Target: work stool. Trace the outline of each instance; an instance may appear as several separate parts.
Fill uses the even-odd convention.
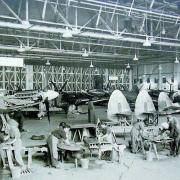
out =
[[[108,144],[103,145],[105,144],[101,144],[98,150],[98,158],[100,159],[107,160],[111,160],[111,155],[113,148],[111,144],[106,145]]]
[[[117,146],[117,150],[115,149],[118,153],[118,162],[121,163],[122,161],[122,159],[124,155],[124,150],[126,147],[126,145],[122,144]]]
[[[28,167],[29,169],[32,163],[32,160],[33,154],[38,153],[44,153],[44,157],[46,158],[44,158],[47,164],[45,165],[50,167],[50,158],[49,151],[47,145],[42,145],[44,146],[36,147],[25,147],[24,150],[26,155],[27,153],[28,157]]]
[[[142,140],[136,140],[134,151],[133,153],[137,153],[141,151],[142,150],[143,152],[143,144]],[[129,146],[131,150],[132,153],[133,146],[132,148],[132,143],[133,142],[129,141]]]
[[[64,159],[68,158],[67,157],[67,151],[62,150],[58,150],[58,160],[62,162],[63,163],[64,163]],[[78,161],[76,157],[74,157],[74,162],[76,169],[78,166]]]
[[[12,151],[14,150],[13,146],[9,145],[6,145],[6,144],[1,148],[5,153],[6,158],[5,156],[4,159],[3,164],[3,168],[9,167],[10,169],[14,167],[14,165],[12,159]],[[6,160],[7,157],[7,161]]]

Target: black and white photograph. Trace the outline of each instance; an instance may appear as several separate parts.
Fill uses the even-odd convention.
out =
[[[180,180],[180,0],[0,0],[0,180]]]

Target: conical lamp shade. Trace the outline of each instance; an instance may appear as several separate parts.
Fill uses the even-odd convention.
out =
[[[133,59],[134,61],[138,61],[138,59],[136,53],[135,54],[135,55]]]
[[[146,39],[144,43],[143,42],[143,46],[148,47],[152,46],[151,45],[150,41],[149,40],[147,35],[146,38]]]
[[[174,63],[178,64],[179,62],[178,58],[176,57],[175,61],[174,62]]]
[[[89,67],[92,68],[94,67],[92,63],[92,60],[91,63]]]
[[[88,57],[89,56],[85,48],[84,51],[82,55],[84,57]]]
[[[130,67],[129,62],[126,67],[128,70]]]
[[[66,29],[63,34],[62,37],[67,38],[71,38],[72,37],[72,33],[68,28],[67,26]]]

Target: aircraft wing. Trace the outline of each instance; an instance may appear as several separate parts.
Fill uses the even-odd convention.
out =
[[[104,99],[93,100],[92,102],[95,104],[108,102],[109,99],[108,98],[104,98]]]
[[[5,102],[12,105],[20,106],[29,104],[33,104],[35,102],[30,100],[14,99],[11,99],[8,98],[4,99]]]
[[[14,111],[20,109],[21,109],[32,106],[36,105],[40,102],[37,102],[29,100],[24,100],[10,97],[6,96],[7,97],[1,97],[0,100],[0,112],[7,112]]]
[[[174,105],[170,106],[169,106],[163,109],[163,111],[174,110],[180,110],[180,106]]]
[[[29,104],[28,104],[16,106],[17,105],[7,107],[7,111],[12,111],[22,109],[33,106],[40,104],[37,102]]]

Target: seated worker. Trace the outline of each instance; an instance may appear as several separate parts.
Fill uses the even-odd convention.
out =
[[[59,125],[59,128],[51,132],[51,134],[48,138],[47,141],[50,153],[51,159],[51,165],[54,167],[59,168],[60,166],[60,164],[58,162],[58,149],[57,145],[60,143],[70,144],[69,143],[69,141],[67,137],[67,133],[69,129],[69,127],[65,122],[61,122]]]
[[[100,144],[99,155],[99,160],[101,156],[101,151],[103,152],[107,151],[111,151],[111,160],[113,161],[117,161],[118,159],[119,163],[121,161],[121,157],[123,153],[123,151],[126,147],[126,146],[122,144],[120,145],[117,144],[115,135],[114,134],[111,128],[104,125],[102,126],[101,127],[101,132],[98,137],[98,139],[99,143],[106,142],[110,144],[111,145],[103,145],[101,146]]]
[[[1,144],[0,149],[1,155],[3,162],[5,168],[5,159],[6,155],[7,152],[8,160],[8,164],[11,172],[14,168],[14,160],[15,157],[15,161],[16,165],[18,165],[21,171],[21,175],[24,174],[28,174],[32,172],[28,169],[26,167],[23,161],[22,156],[22,152],[23,148],[22,144],[21,137],[18,127],[18,123],[14,120],[10,118],[8,114],[6,114],[6,119],[7,123],[6,128],[8,128],[8,137],[4,138],[4,140]],[[6,151],[6,153],[4,152]],[[14,157],[13,159],[13,155]]]
[[[99,133],[97,135],[98,141],[99,143],[98,158],[101,159],[103,154],[107,156],[104,156],[106,160],[111,160],[112,153],[113,147],[113,138],[112,133],[110,128],[104,125],[99,125]],[[104,143],[109,143],[107,144]]]
[[[22,142],[20,132],[18,128],[18,123],[16,121],[12,120],[8,123],[10,127],[9,134],[10,134],[10,138],[15,139],[15,142],[13,144],[14,148],[14,152],[15,158],[19,166],[21,166],[22,169],[26,168],[25,167],[24,162],[23,162],[21,153],[23,146],[22,147]]]
[[[167,123],[165,124],[166,123],[162,123],[161,128],[161,133],[167,130],[169,131],[169,132],[168,136],[174,140],[170,143],[170,154],[174,156],[178,156],[179,155],[180,139],[180,128],[178,122],[176,118],[172,116],[168,116],[167,119]]]
[[[100,128],[102,128],[100,134],[98,136],[98,140],[100,143],[103,142],[113,143],[112,131],[111,131],[110,127],[106,127],[105,125]]]
[[[137,153],[139,148],[139,142],[141,147],[142,147],[143,152],[144,154],[144,148],[142,138],[143,133],[144,129],[144,125],[142,119],[139,117],[137,117],[137,119],[134,123],[130,133],[131,139],[131,143],[130,141],[131,147],[130,145],[131,149],[132,154],[133,153]]]

